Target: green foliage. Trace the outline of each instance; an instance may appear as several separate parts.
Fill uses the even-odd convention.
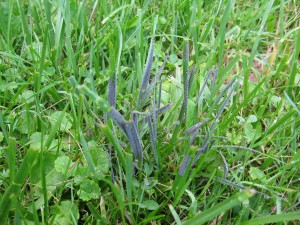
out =
[[[70,157],[65,156],[61,156],[59,157],[55,160],[54,164],[56,171],[63,174],[67,172],[70,167],[71,161],[69,158]]]
[[[52,125],[53,127],[60,117],[62,117],[62,118],[60,122],[60,126],[59,130],[63,132],[64,132],[70,129],[72,125],[69,119],[67,119],[71,117],[70,116],[69,114],[62,111],[57,111],[52,114],[51,114],[49,118],[49,123],[50,121],[51,127]]]
[[[299,49],[299,5],[294,1],[202,1],[128,1],[67,1],[0,1],[1,14],[0,19],[0,224],[203,224],[226,224],[299,223],[299,171],[300,165],[299,140],[300,126]]]
[[[54,215],[54,219],[53,224],[60,225],[60,224],[64,225],[77,223],[79,218],[79,215],[78,206],[68,200],[60,202],[60,205],[55,206],[52,210],[53,210],[52,214]]]
[[[192,218],[186,221],[184,224],[185,225],[200,224],[198,225],[203,224],[209,221],[210,219],[215,217],[224,211],[225,211],[233,207],[242,203],[244,203],[253,195],[255,191],[253,190],[245,190],[247,191],[242,191],[242,192],[229,197],[229,198],[215,205],[209,209],[204,211]]]
[[[88,150],[90,152],[95,168],[95,176],[98,177],[104,176],[108,173],[109,169],[109,160],[106,153],[103,149],[96,146],[95,146]],[[83,165],[86,165],[84,161]]]
[[[256,180],[258,180],[262,182],[266,183],[267,181],[266,177],[263,171],[258,168],[254,167],[251,167],[249,171],[249,172],[251,179]]]
[[[156,201],[150,200],[146,200],[144,201],[140,204],[140,208],[144,208],[151,211],[154,210],[158,209],[159,207],[158,203]]]
[[[88,201],[92,199],[99,199],[101,192],[101,191],[97,183],[96,183],[92,180],[90,180],[88,179],[81,183],[80,188],[77,192],[78,195],[80,199],[81,199],[84,201]]]

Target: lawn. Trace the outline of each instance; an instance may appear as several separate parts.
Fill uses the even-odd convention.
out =
[[[208,1],[200,0],[91,1],[67,0],[3,0],[0,4],[0,224],[28,225],[33,224],[163,224],[191,225],[196,224],[300,224],[300,97],[300,4],[295,0]]]

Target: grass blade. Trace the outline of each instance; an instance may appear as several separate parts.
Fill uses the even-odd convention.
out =
[[[115,196],[116,200],[117,200],[118,206],[117,208],[119,209],[121,216],[121,217],[123,224],[126,224],[125,219],[124,213],[125,211],[124,202],[123,204],[124,200],[122,197],[121,192],[113,183],[112,183],[108,180],[104,178],[100,178],[100,180],[101,180],[108,184],[112,191]]]
[[[159,84],[158,99],[158,107],[159,109],[161,104],[162,90],[162,83],[163,83],[161,79]]]
[[[224,127],[228,126],[231,121],[237,116],[241,109],[245,106],[254,98],[256,94],[264,83],[265,83],[266,79],[265,77],[253,90],[241,104],[232,112],[230,113],[232,114],[227,114],[224,118],[220,125],[222,130]]]
[[[156,103],[154,99],[152,106],[153,104],[153,111],[152,116],[153,124],[154,136],[154,140],[156,144],[157,141],[157,118],[156,107]]]
[[[190,219],[183,223],[183,225],[186,225],[203,224],[213,219],[223,212],[224,212],[234,207],[239,205],[253,196],[255,192],[253,189],[248,189],[250,190],[245,190],[237,194],[236,194],[221,202],[204,211]]]
[[[248,61],[247,68],[245,69],[244,78],[243,85],[244,83],[244,99],[246,99],[248,94],[248,84],[250,69],[252,67],[254,58],[256,53],[257,53],[257,49],[260,41],[261,35],[263,31],[269,15],[271,11],[272,6],[274,2],[274,0],[269,0],[271,1],[265,2],[266,6],[260,27],[252,48],[251,53],[251,54]]]
[[[0,127],[3,133],[4,139],[7,144],[9,144],[9,137],[8,132],[5,125],[3,118],[3,115],[1,110],[0,112]]]
[[[16,139],[14,138],[9,138],[9,145],[7,149],[7,159],[9,167],[10,175],[9,174],[10,179],[10,183],[12,183],[13,182],[15,177],[16,161],[16,145],[17,147]]]
[[[126,175],[126,190],[127,196],[130,212],[133,213],[132,208],[133,203],[132,199],[133,185],[133,178],[132,180],[133,172],[133,158],[131,154],[129,155],[128,153],[128,156],[126,158],[126,167],[125,171]]]
[[[222,153],[223,152],[218,151],[218,152],[221,156],[224,166],[223,165],[224,169],[224,175],[223,177],[225,180],[228,173],[229,169],[228,164],[225,157]]]
[[[183,96],[183,100],[180,113],[179,116],[179,121],[182,121],[184,118],[187,119],[188,104],[189,88],[190,88],[189,83],[190,76],[188,67],[189,59],[189,44],[190,43],[186,42],[183,54],[183,85],[184,89]]]
[[[90,89],[85,85],[80,85],[82,86],[77,86],[78,90],[82,91],[85,94],[91,98],[103,111],[103,112],[107,113],[109,112],[111,108],[107,101],[103,98],[99,96],[93,91]]]
[[[50,45],[53,46],[54,46],[55,41],[55,37],[53,25],[51,13],[51,4],[49,0],[44,0],[44,4],[46,16],[47,21],[48,25],[49,27],[50,25],[49,32],[49,37]]]
[[[44,146],[42,146],[42,148],[48,150],[51,144],[55,138],[57,133],[59,130],[61,126],[62,121],[65,115],[65,111],[66,111],[69,105],[69,103],[68,102],[65,108],[60,114],[60,115],[55,122],[51,129],[48,137],[46,141]]]
[[[113,133],[110,128],[106,125],[98,125],[97,123],[97,126],[99,126],[101,130],[106,136],[116,151],[118,158],[119,159],[121,164],[123,168],[126,168],[125,156],[125,153],[122,148],[119,141],[115,135]]]
[[[284,94],[289,102],[292,106],[297,112],[300,117],[300,110],[295,103],[285,91]]]
[[[295,42],[295,48],[292,59],[290,62],[291,63],[290,70],[290,74],[288,84],[288,90],[287,90],[289,95],[292,96],[292,89],[295,84],[295,80],[297,72],[297,65],[299,64],[297,58],[299,59],[300,45],[300,31],[299,29],[296,35]]]
[[[293,221],[297,223],[296,221],[299,221],[300,217],[300,210],[293,212],[285,213],[274,215],[264,216],[256,218],[253,219],[245,222],[242,222],[241,225],[256,225],[274,223],[286,223],[289,221]]]
[[[37,152],[33,151],[34,150],[29,149],[26,154],[17,172],[13,183],[6,189],[4,193],[1,197],[0,204],[0,224],[6,224],[5,222],[7,219],[8,214],[12,206],[12,198],[19,196],[21,188],[31,170],[32,165],[34,164],[35,160],[38,155]]]
[[[21,188],[21,185],[14,183],[9,186],[1,197],[0,206],[0,223],[3,224],[7,224],[6,221],[7,221],[9,212],[12,207],[13,198],[15,198],[19,192]]]
[[[289,119],[297,113],[294,111],[290,111],[286,113],[283,117],[276,121],[276,123],[274,124],[269,128],[267,130],[257,141],[256,143],[249,147],[254,148],[262,144],[262,141],[270,134],[279,127],[283,125],[282,124],[286,121],[290,121]]]
[[[218,64],[218,68],[221,68],[223,64],[224,46],[225,43],[226,29],[227,22],[230,14],[230,12],[232,9],[232,1],[230,0],[227,3],[226,7],[221,20],[220,29],[218,35],[216,39],[220,38],[219,39],[218,53],[219,57]]]
[[[174,218],[177,225],[182,225],[181,221],[179,216],[172,205],[168,205],[171,212]]]
[[[94,206],[92,206],[94,205],[90,202],[87,203],[88,208],[92,214],[97,220],[101,220],[102,218],[100,213],[98,209]]]

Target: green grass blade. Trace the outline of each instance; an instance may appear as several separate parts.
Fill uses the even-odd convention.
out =
[[[129,207],[131,214],[133,213],[132,207],[133,203],[132,193],[133,191],[133,172],[133,158],[131,154],[128,154],[126,158],[126,166],[125,170],[126,176],[126,190],[127,196]]]
[[[234,207],[239,205],[245,201],[252,197],[255,192],[255,191],[250,189],[241,192],[232,196],[225,200],[220,203],[219,203],[204,211],[183,223],[183,225],[186,225],[203,224],[211,220],[212,220],[223,212],[224,212]]]
[[[86,86],[87,85],[83,85],[81,86],[77,86],[78,90],[82,91],[82,92],[88,96],[100,107],[103,112],[107,113],[109,112],[111,108],[107,101],[103,98],[98,95],[93,91]]]
[[[187,120],[188,103],[189,89],[190,88],[189,83],[189,78],[190,80],[189,74],[189,70],[188,66],[189,62],[189,44],[190,43],[186,42],[183,53],[183,90],[184,88],[183,95],[183,100],[179,116],[178,120],[183,122],[183,119]],[[187,125],[187,121],[185,121],[186,126]]]
[[[28,45],[29,44],[31,43],[31,37],[28,26],[27,22],[27,18],[25,16],[23,9],[23,7],[21,7],[20,2],[21,1],[17,0],[19,10],[21,17],[22,26],[23,30],[23,34],[24,38]]]
[[[11,184],[13,182],[15,177],[16,161],[16,149],[17,143],[15,138],[9,138],[9,145],[7,149],[7,159],[9,167],[10,175],[10,180]]]
[[[107,125],[101,125],[99,126],[101,130],[106,136],[109,140],[110,142],[113,146],[116,151],[118,157],[123,168],[126,168],[126,163],[124,153],[125,155],[125,153],[122,148],[119,142],[119,141],[115,135]]]
[[[5,141],[8,145],[9,143],[9,139],[8,132],[5,125],[3,118],[2,109],[0,112],[0,125],[4,138]]]
[[[222,68],[223,62],[224,48],[225,40],[226,30],[226,26],[230,13],[230,12],[232,9],[232,2],[233,1],[229,0],[226,7],[222,18],[221,21],[220,29],[218,34],[217,39],[219,38],[220,42],[219,43],[218,53],[219,52],[218,68]]]
[[[169,208],[174,218],[177,225],[182,225],[181,221],[179,216],[172,205],[169,205]]]
[[[297,210],[299,211],[285,213],[274,215],[264,216],[255,218],[251,220],[244,222],[241,223],[241,225],[258,225],[262,224],[281,223],[286,223],[290,221],[294,221],[296,224],[300,219],[300,210]]]
[[[97,220],[99,220],[103,219],[101,216],[101,215],[98,209],[90,202],[88,202],[87,205],[89,209],[93,215]]]
[[[284,94],[288,101],[297,112],[300,117],[300,110],[297,106],[296,104],[290,97],[287,93],[288,92],[284,92]]]
[[[296,114],[296,112],[294,111],[288,111],[283,117],[276,121],[276,123],[274,124],[266,130],[266,132],[256,141],[258,142],[249,147],[252,148],[254,148],[262,144],[262,143],[267,136],[271,134],[278,128],[284,124],[284,122],[289,121],[291,120],[288,120]]]
[[[9,186],[1,197],[0,206],[0,223],[3,224],[7,224],[6,221],[7,221],[9,212],[12,207],[12,200],[19,192],[21,188],[21,185],[14,183]]]
[[[247,105],[256,95],[256,94],[260,89],[262,85],[264,85],[266,78],[264,78],[252,91],[247,97],[231,114],[227,114],[224,118],[220,124],[220,128],[223,129],[227,126],[228,126],[231,121],[237,116],[241,109]],[[231,110],[230,108],[229,110]]]
[[[124,5],[118,8],[111,13],[100,22],[104,25],[107,21],[108,21],[115,15],[120,11],[126,8],[131,6],[129,3],[128,5]]]
[[[55,37],[53,25],[51,14],[51,10],[52,10],[51,8],[52,6],[49,0],[44,0],[44,6],[46,14],[47,23],[50,28],[49,29],[49,37],[50,45],[53,46],[54,46],[55,41]]]
[[[34,150],[29,149],[26,154],[21,164],[16,173],[14,181],[7,189],[1,197],[0,204],[0,224],[4,224],[7,219],[8,213],[10,210],[12,206],[12,199],[17,197],[20,193],[21,188],[31,170],[32,165],[34,164],[35,160],[38,155],[37,152],[33,151]]]
[[[125,213],[124,199],[122,197],[120,190],[110,181],[104,178],[101,178],[101,180],[105,182],[107,184],[108,184],[112,191],[115,196],[116,200],[117,200],[118,206],[117,210],[120,212],[121,216],[121,217],[123,224],[126,224],[125,219],[124,213]]]
[[[255,39],[251,52],[251,54],[248,61],[247,68],[245,69],[244,78],[243,85],[244,83],[244,97],[246,100],[248,93],[248,88],[249,84],[248,84],[250,69],[252,67],[254,58],[257,53],[257,50],[261,37],[263,31],[269,15],[271,11],[274,1],[275,0],[271,0],[267,2],[265,4],[266,9],[265,9],[260,27]]]
[[[290,74],[288,84],[288,89],[287,91],[290,96],[294,95],[293,94],[292,91],[295,84],[295,80],[297,72],[297,68],[299,64],[298,60],[296,59],[299,59],[300,45],[300,29],[299,29],[295,36],[295,48],[293,54],[292,59],[290,62]]]
[[[86,161],[89,169],[92,174],[95,174],[96,172],[95,166],[93,160],[93,159],[89,151],[88,152],[89,148],[88,145],[83,134],[81,130],[79,132],[80,137],[80,141],[83,149],[83,154]]]
[[[67,104],[64,110],[63,110],[58,118],[54,124],[51,129],[48,137],[46,141],[44,146],[42,146],[42,148],[48,150],[51,144],[55,138],[57,134],[58,130],[59,131],[63,118],[65,115],[65,111],[67,110],[69,103],[67,103]]]

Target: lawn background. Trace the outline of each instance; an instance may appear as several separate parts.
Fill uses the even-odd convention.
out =
[[[274,0],[238,1],[198,1],[194,0],[172,1],[103,1],[48,0],[38,1],[4,0],[0,4],[0,224],[231,224],[298,223],[300,216],[300,154],[299,149],[300,135],[300,78],[299,67],[300,31],[299,27],[300,7],[297,1]]]

